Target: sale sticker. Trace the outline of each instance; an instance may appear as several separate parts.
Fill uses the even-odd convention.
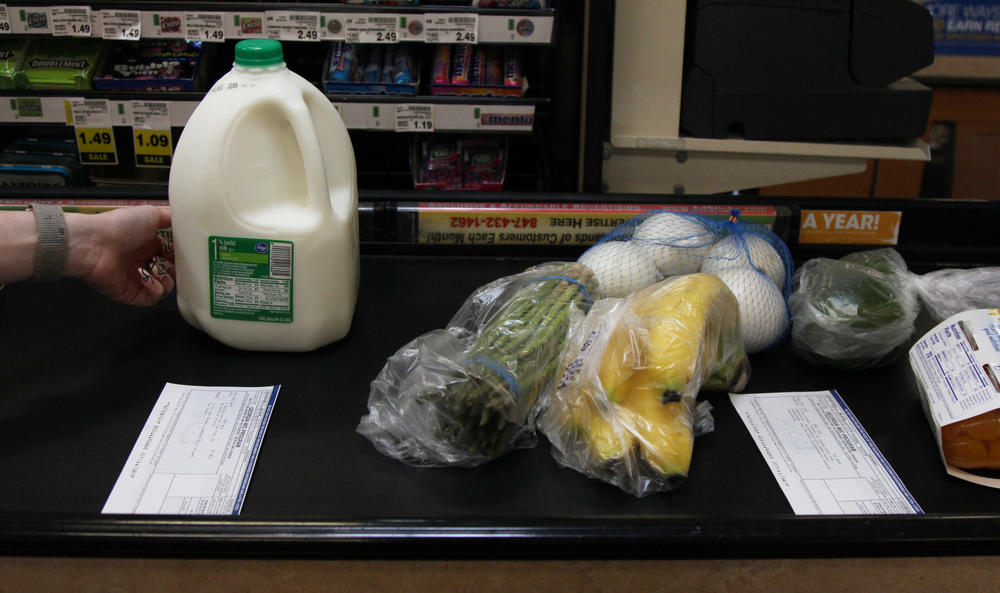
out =
[[[815,210],[802,210],[799,232],[799,244],[826,244],[897,245],[902,214],[898,211]]]
[[[136,166],[141,167],[167,168],[171,165],[172,147],[169,106],[168,102],[140,101],[135,101],[131,103],[133,139]]]
[[[114,165],[118,164],[117,154],[108,100],[104,99],[75,99],[69,102],[81,164],[89,165]]]

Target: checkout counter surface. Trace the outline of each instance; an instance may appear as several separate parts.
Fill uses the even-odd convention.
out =
[[[0,549],[6,554],[308,558],[652,558],[988,555],[1000,553],[999,493],[946,476],[905,358],[885,368],[856,373],[806,365],[785,345],[751,356],[752,372],[746,392],[838,390],[924,511],[925,515],[796,517],[725,393],[702,394],[714,405],[715,431],[697,439],[689,480],[676,491],[640,499],[556,464],[543,436],[535,448],[516,451],[477,469],[415,469],[381,455],[355,429],[366,408],[370,382],[393,352],[414,337],[444,325],[474,287],[544,260],[517,257],[365,255],[355,321],[348,338],[310,353],[243,352],[227,347],[183,322],[172,297],[151,310],[113,304],[76,281],[8,286],[0,292]],[[282,385],[239,517],[121,516],[99,513],[165,382],[198,385]],[[934,325],[922,315],[914,339]]]

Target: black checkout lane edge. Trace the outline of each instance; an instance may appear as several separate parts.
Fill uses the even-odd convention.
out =
[[[801,364],[783,347],[756,355],[748,392],[837,388],[927,514],[911,516],[794,517],[724,394],[710,394],[718,429],[698,440],[690,480],[675,492],[635,500],[609,486],[555,466],[544,438],[532,451],[516,452],[476,470],[415,470],[381,456],[353,430],[365,408],[366,385],[394,350],[423,331],[443,325],[470,290],[486,281],[538,262],[572,254],[510,248],[487,254],[428,249],[401,241],[363,242],[362,295],[352,332],[343,342],[306,355],[245,354],[229,350],[181,323],[173,302],[151,311],[118,307],[69,281],[53,287],[13,286],[0,291],[0,324],[8,341],[0,343],[0,378],[5,396],[0,403],[0,551],[18,555],[112,555],[131,556],[580,558],[789,557],[1000,554],[1000,515],[994,514],[996,492],[945,477],[904,360],[879,371],[847,375]],[[264,384],[279,376],[283,385],[241,517],[219,518],[104,516],[98,513],[164,381],[198,384]],[[997,235],[983,232],[996,218],[996,204],[933,201],[777,200],[731,196],[670,198],[585,195],[581,201],[635,203],[769,203],[788,213],[787,230],[796,259],[805,258],[793,239],[799,208],[903,210],[899,249],[911,264],[929,266],[1000,261]],[[400,196],[362,196],[372,214],[393,222]],[[45,340],[32,310],[43,309],[64,329],[63,340]],[[45,460],[64,463],[55,476],[36,469]],[[857,250],[857,246],[818,246],[817,253]],[[331,376],[340,378],[338,394],[324,391]],[[931,327],[923,318],[914,339]],[[166,369],[146,365],[170,359]],[[91,313],[80,317],[67,303]]]

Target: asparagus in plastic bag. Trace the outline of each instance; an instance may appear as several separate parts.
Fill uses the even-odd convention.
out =
[[[572,315],[583,315],[577,307],[587,307],[594,283],[591,271],[578,263],[552,263],[492,282],[474,292],[443,330],[432,331],[412,341],[392,356],[372,384],[369,400],[369,414],[362,419],[357,431],[369,438],[380,452],[409,464],[425,466],[475,466],[491,460],[516,447],[532,446],[535,442],[534,423],[539,396],[552,385],[559,356]]]

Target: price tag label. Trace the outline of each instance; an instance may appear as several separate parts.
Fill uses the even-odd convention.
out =
[[[171,165],[172,149],[172,140],[170,124],[170,111],[168,102],[134,101],[131,104],[133,139],[136,166],[141,167],[167,168]]]
[[[101,18],[101,38],[109,40],[117,40],[138,41],[141,37],[141,13],[137,11],[103,10],[100,12]]]
[[[346,39],[346,20],[349,15],[338,13],[322,13],[320,16],[320,35],[322,41],[337,40],[342,41]]]
[[[133,128],[136,167],[164,168],[169,168],[171,164],[172,149],[171,132],[167,130],[150,130]]]
[[[226,40],[224,21],[224,13],[216,13],[198,12],[196,13],[185,13],[185,22],[186,40],[191,41],[216,42],[220,43]]]
[[[479,33],[479,14],[448,14],[425,14],[425,41],[429,43],[459,43],[474,44],[478,43]]]
[[[143,36],[155,38],[184,38],[184,12],[143,12],[143,19],[148,23],[143,32]]]
[[[91,12],[89,6],[51,6],[50,11],[52,31],[53,36],[90,37],[92,32]]]
[[[12,28],[9,18],[8,8],[6,4],[0,4],[0,34],[11,34]]]
[[[396,105],[396,125],[395,130],[398,132],[434,132],[434,114],[433,105]]]
[[[345,24],[346,30],[345,37],[348,43],[397,43],[400,39],[400,34],[398,28],[398,17],[394,15],[376,14],[359,14],[347,16]]]
[[[88,165],[116,165],[118,161],[108,101],[104,99],[75,99],[70,101],[72,120],[75,130],[77,146],[79,150],[81,163]]]
[[[319,41],[320,37],[319,27],[320,17],[318,12],[278,11],[266,11],[266,26],[267,36],[271,39],[297,41]]]
[[[425,42],[425,27],[423,14],[400,14],[398,17],[398,25],[400,41],[408,41]]]

